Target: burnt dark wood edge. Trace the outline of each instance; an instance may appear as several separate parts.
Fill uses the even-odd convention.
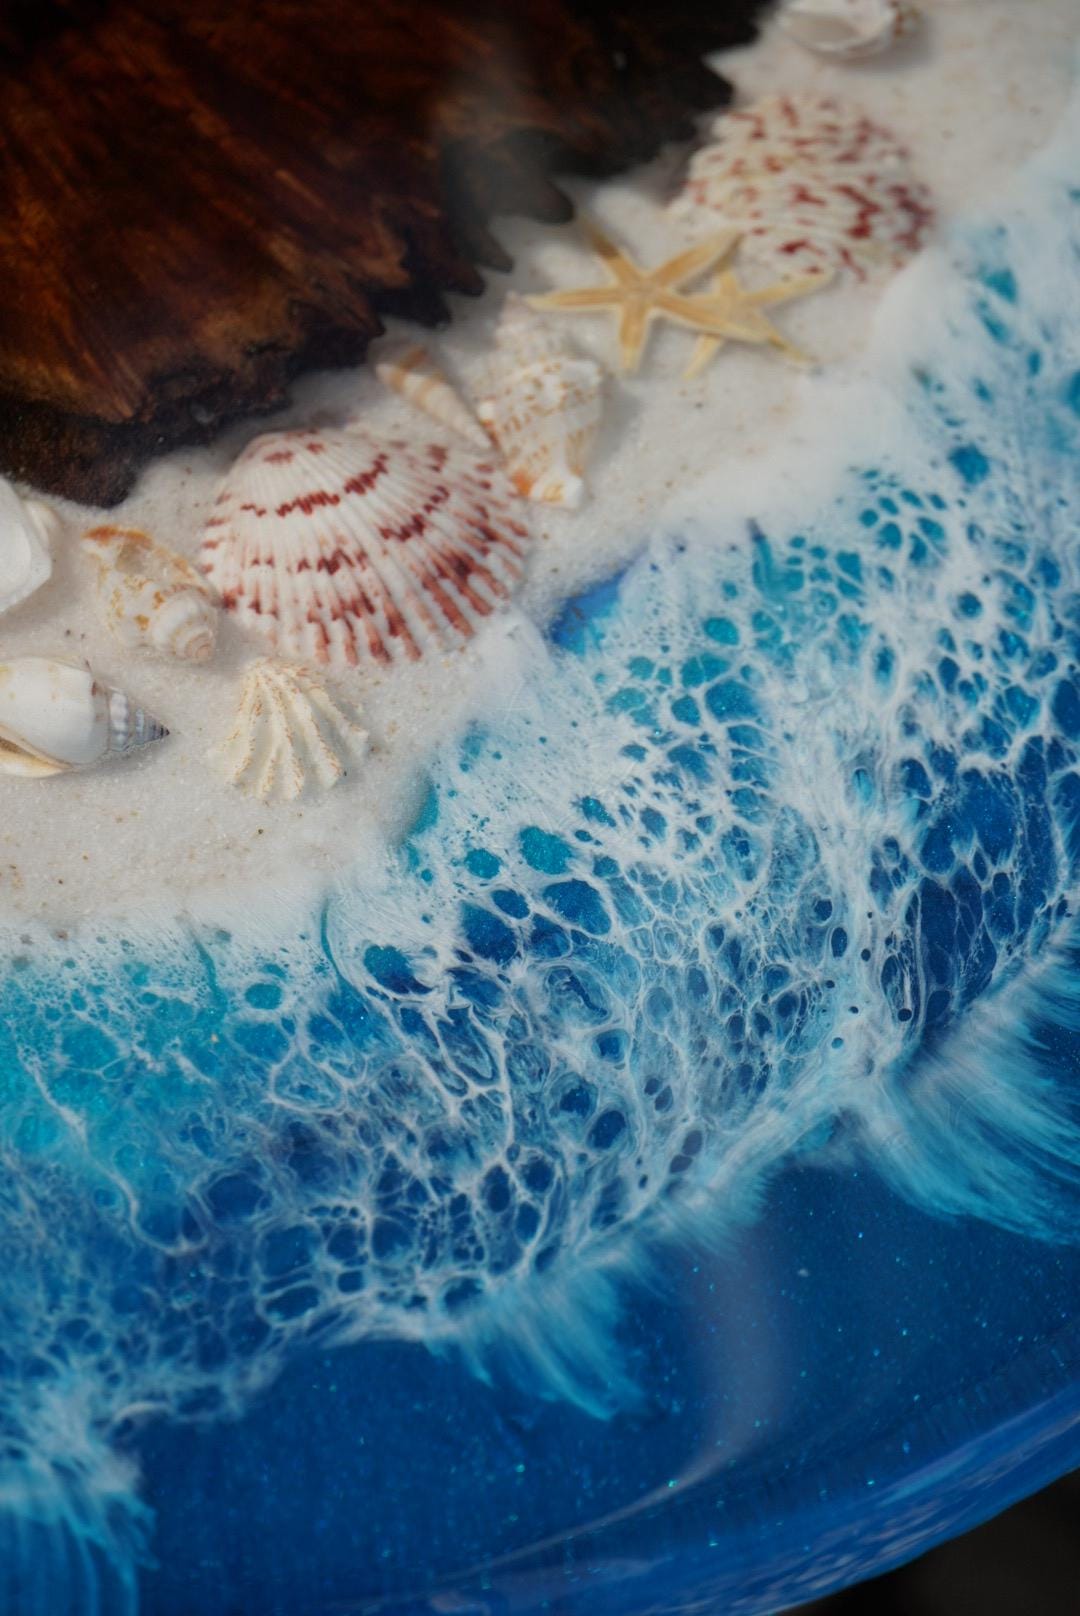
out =
[[[300,374],[314,370],[346,368],[363,363],[369,343],[384,330],[379,314],[409,319],[430,328],[450,319],[442,289],[479,296],[486,284],[477,270],[474,283],[445,288],[419,283],[399,291],[365,289],[376,314],[369,332],[324,319],[313,309],[298,312],[304,335],[293,346],[252,355],[242,375],[225,371],[175,371],[160,378],[155,388],[156,407],[148,418],[119,423],[76,416],[47,404],[0,395],[0,472],[44,492],[109,508],[127,497],[146,461],[172,449],[208,443],[235,420],[271,416],[288,402],[289,388]],[[642,125],[642,138],[631,153],[599,160],[539,131],[519,132],[491,152],[446,152],[443,165],[448,199],[461,213],[454,228],[460,243],[490,269],[509,270],[513,263],[487,228],[491,214],[519,215],[557,224],[573,218],[573,203],[551,180],[558,173],[603,178],[655,157],[665,143],[690,137],[695,130],[690,113],[716,109],[731,100],[732,85],[696,59],[668,72],[666,82],[647,89],[665,102],[662,127]]]

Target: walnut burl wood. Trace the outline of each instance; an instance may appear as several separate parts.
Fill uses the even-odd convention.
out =
[[[665,139],[689,136],[692,112],[724,102],[729,87],[702,64],[703,52],[750,38],[756,0],[298,0],[0,0],[0,470],[39,487],[104,505],[122,498],[144,460],[179,443],[208,440],[227,421],[281,404],[291,378],[305,367],[359,363],[386,313],[434,324],[446,318],[445,292],[479,293],[479,266],[509,267],[488,223],[499,212],[564,221],[572,209],[550,176],[560,171],[601,175],[651,157]]]

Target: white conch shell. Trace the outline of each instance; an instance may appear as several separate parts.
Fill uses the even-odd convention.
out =
[[[305,669],[262,658],[246,671],[234,727],[223,747],[229,781],[266,801],[277,797],[291,802],[300,796],[311,778],[321,789],[330,789],[346,774],[346,758],[363,758],[369,737],[352,714],[330,697],[324,686]]]
[[[281,658],[343,670],[367,660],[385,663],[461,646],[506,601],[522,573],[529,535],[521,505],[490,452],[484,459],[462,446],[377,438],[358,424],[342,430],[311,430],[266,434],[251,442],[226,477],[205,530],[199,562],[219,592],[224,607]]]
[[[39,501],[22,499],[6,480],[0,479],[0,615],[21,603],[48,581],[52,572],[51,544],[61,525],[60,519],[51,508]]]
[[[788,0],[781,13],[781,25],[801,45],[820,54],[848,60],[857,60],[879,54],[916,27],[919,19],[918,8],[907,0]]]
[[[98,565],[99,592],[108,624],[121,643],[131,648],[146,648],[179,660],[204,663],[214,655],[219,613],[208,586],[190,562],[159,545],[141,530],[101,525],[86,532],[82,544]]]
[[[692,156],[684,186],[672,204],[673,211],[695,224],[725,225],[743,232],[739,253],[781,274],[797,275],[823,269],[848,270],[861,278],[876,265],[898,265],[921,249],[933,220],[932,198],[912,170],[908,151],[889,129],[876,123],[857,105],[808,93],[772,94],[715,120],[710,141]]]
[[[522,495],[535,501],[576,508],[585,496],[585,466],[601,419],[603,371],[595,361],[575,354],[555,335],[550,324],[534,313],[521,297],[509,295],[496,335],[496,351],[490,363],[486,396],[478,403],[478,415],[502,453],[510,480]]]
[[[488,438],[468,405],[456,390],[425,346],[400,339],[380,347],[380,357],[375,365],[375,373],[383,383],[439,423],[446,426],[482,450],[488,450]]]
[[[100,683],[87,667],[47,658],[30,656],[0,663],[0,772],[16,775],[42,777],[92,766],[112,755],[125,755],[167,736],[169,731],[120,691]]]

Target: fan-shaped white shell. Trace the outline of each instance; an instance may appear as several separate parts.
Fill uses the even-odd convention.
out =
[[[916,27],[919,16],[917,8],[906,0],[788,0],[781,13],[782,27],[801,45],[820,54],[848,60],[858,60],[881,53]]]
[[[140,530],[101,525],[84,534],[83,546],[97,564],[99,593],[107,622],[119,641],[128,647],[152,650],[164,656],[199,663],[209,661],[215,650],[219,613],[206,583],[187,560],[161,546]]]
[[[861,277],[876,263],[899,263],[920,249],[934,216],[928,191],[912,174],[907,152],[892,133],[852,105],[810,95],[773,95],[716,120],[713,139],[694,155],[674,210],[692,220],[706,214],[744,232],[743,252],[777,272],[848,268]]]
[[[24,657],[0,663],[0,772],[28,776],[46,776],[94,765],[112,754],[125,755],[168,735],[168,730],[120,691],[100,683],[87,667],[42,657]]]
[[[229,781],[266,801],[276,797],[295,801],[312,782],[323,789],[330,789],[346,774],[346,759],[363,757],[369,738],[353,714],[329,696],[324,686],[306,670],[265,659],[251,665],[245,676],[234,727],[223,748]]]
[[[533,500],[576,508],[584,497],[586,464],[601,420],[603,373],[596,361],[574,354],[521,298],[509,296],[496,335],[496,351],[489,363],[487,393],[478,406],[478,415],[501,451],[510,480],[521,494]]]
[[[380,356],[375,366],[376,375],[386,386],[405,398],[410,403],[482,450],[488,450],[488,439],[472,411],[425,347],[420,344],[399,341],[380,346]]]
[[[0,478],[0,615],[27,599],[49,579],[52,573],[51,542],[60,526],[60,520],[49,507],[38,501],[22,499],[6,481]]]
[[[280,656],[342,670],[368,659],[383,663],[461,645],[507,599],[522,573],[528,536],[519,502],[495,463],[458,446],[420,445],[375,438],[360,426],[341,431],[298,431],[262,436],[249,445],[226,478],[205,531],[200,560],[227,609]]]

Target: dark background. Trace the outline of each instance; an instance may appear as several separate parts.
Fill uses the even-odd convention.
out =
[[[1080,1474],[1079,1470],[969,1534],[948,1543],[892,1573],[799,1609],[801,1616],[965,1616],[1080,1616]]]

